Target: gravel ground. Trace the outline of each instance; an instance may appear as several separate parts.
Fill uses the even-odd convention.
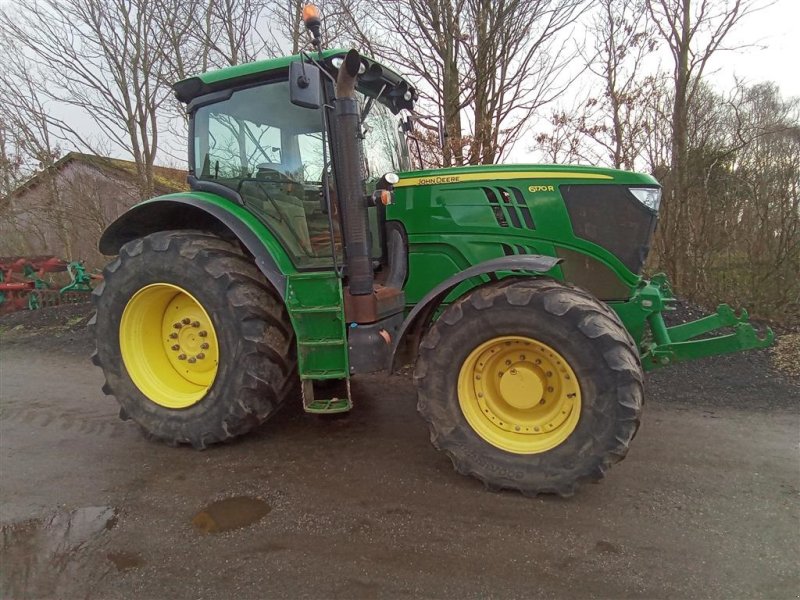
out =
[[[558,598],[796,598],[800,593],[800,455],[800,379],[776,372],[769,351],[724,356],[674,366],[648,375],[644,422],[627,459],[613,468],[601,484],[585,486],[570,500],[487,492],[478,482],[455,474],[446,458],[431,447],[425,425],[416,414],[414,386],[409,377],[363,377],[354,381],[355,411],[337,419],[306,416],[295,402],[255,432],[236,442],[201,452],[146,442],[132,423],[118,421],[116,403],[99,392],[102,376],[87,360],[92,344],[84,328],[87,315],[73,306],[0,318],[0,596],[11,598],[262,598],[549,597]]]

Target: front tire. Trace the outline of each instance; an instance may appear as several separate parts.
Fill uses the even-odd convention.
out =
[[[509,279],[476,289],[446,309],[424,337],[415,369],[419,412],[429,423],[432,443],[450,457],[457,472],[476,477],[492,489],[516,489],[527,495],[551,492],[570,497],[580,482],[599,480],[611,464],[623,459],[639,425],[643,396],[643,375],[636,347],[619,319],[605,304],[578,288],[547,279]]]
[[[172,445],[184,443],[200,448],[244,434],[269,418],[296,387],[296,363],[293,332],[282,303],[254,265],[237,246],[208,233],[182,230],[154,233],[123,245],[119,257],[106,266],[103,283],[95,290],[97,350],[93,359],[107,377],[103,391],[116,397],[121,406],[120,415],[134,420],[148,436]]]

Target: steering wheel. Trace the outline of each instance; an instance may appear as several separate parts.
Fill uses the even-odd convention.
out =
[[[257,167],[256,178],[260,180],[265,180],[277,183],[285,183],[292,184],[297,183],[296,181],[281,170],[283,166],[278,163],[262,163],[255,166]]]

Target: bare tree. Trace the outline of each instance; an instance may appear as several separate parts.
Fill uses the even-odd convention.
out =
[[[584,0],[467,0],[466,7],[465,73],[469,74],[465,93],[474,121],[468,161],[472,164],[491,164],[506,155],[529,125],[531,117],[543,106],[561,95],[574,77],[563,77],[567,67],[575,57],[575,51],[570,51],[563,36],[586,7]]]
[[[565,81],[559,77],[565,69],[570,55],[562,35],[584,9],[584,0],[393,0],[387,0],[361,15],[351,11],[351,26],[359,43],[371,53],[410,75],[421,95],[417,108],[418,123],[427,131],[437,133],[440,122],[444,141],[441,165],[446,166],[464,164],[492,163],[506,155],[528,127],[532,115],[564,89]]]
[[[547,122],[547,126],[536,134],[535,142],[529,150],[536,150],[540,152],[545,162],[556,164],[573,163],[582,161],[593,162],[588,158],[593,150],[587,146],[586,105],[586,101],[580,101],[579,106],[573,105],[569,108],[561,108],[553,109]]]
[[[596,12],[589,27],[593,41],[594,57],[588,61],[589,70],[603,82],[602,94],[591,103],[596,110],[593,117],[588,118],[584,133],[602,148],[605,160],[616,168],[633,169],[647,128],[647,113],[643,109],[645,98],[653,93],[654,75],[646,75],[645,64],[656,48],[653,25],[649,21],[647,7],[643,1],[613,0],[598,0]]]
[[[462,72],[464,35],[462,31],[466,0],[389,0],[369,6],[367,11],[342,0],[341,5],[349,18],[348,24],[356,43],[372,55],[396,66],[397,70],[407,75],[416,85],[420,98],[416,108],[417,124],[425,133],[419,132],[422,140],[438,139],[440,124],[445,143],[439,151],[441,158],[436,166],[448,166],[464,163],[464,138],[462,112],[466,105],[462,92],[465,86],[465,79]],[[433,158],[430,152],[425,154]]]
[[[63,202],[53,174],[53,166],[61,155],[58,141],[52,134],[53,120],[39,91],[38,74],[31,66],[19,49],[9,46],[5,39],[0,45],[5,51],[6,60],[5,69],[0,75],[0,119],[15,136],[17,172],[31,174],[36,170],[42,173],[43,185],[47,192],[43,195],[43,199],[35,208],[39,220],[53,230],[62,244],[68,257],[72,254],[71,238],[68,225],[69,213]],[[7,217],[16,220],[20,212],[14,208],[13,198],[8,198],[10,213]],[[9,181],[7,193],[11,194],[20,180]]]
[[[660,234],[665,240],[664,247],[672,267],[672,275],[679,288],[683,278],[679,255],[687,250],[675,243],[679,235],[679,230],[687,220],[689,129],[689,109],[697,93],[704,74],[713,55],[724,48],[723,43],[730,32],[749,14],[767,4],[762,0],[646,0],[649,12],[660,36],[665,42],[673,57],[673,84],[671,171],[666,186],[661,219]]]
[[[17,17],[6,11],[0,12],[0,34],[23,50],[39,73],[38,90],[43,96],[67,106],[94,122],[98,132],[120,150],[131,155],[136,163],[139,186],[143,198],[153,193],[153,165],[158,151],[159,137],[158,112],[170,94],[163,77],[164,69],[162,48],[169,45],[173,32],[165,31],[157,20],[156,0],[20,0],[16,3]],[[59,125],[62,132],[74,138],[81,138],[74,127],[62,121]]]
[[[20,150],[20,141],[13,126],[8,119],[7,108],[0,107],[0,211],[7,205],[7,197],[24,175],[22,156]],[[0,102],[2,102],[2,94],[0,94]]]

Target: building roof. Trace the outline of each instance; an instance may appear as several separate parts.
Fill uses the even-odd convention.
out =
[[[37,172],[14,190],[10,195],[14,197],[37,186],[44,181],[43,176],[49,172],[58,172],[71,163],[78,162],[94,168],[105,173],[110,177],[126,181],[136,185],[137,179],[136,164],[132,161],[76,152],[70,152],[45,169]],[[159,195],[187,190],[188,186],[186,182],[187,172],[183,170],[159,166],[153,166],[154,173],[155,193]]]

